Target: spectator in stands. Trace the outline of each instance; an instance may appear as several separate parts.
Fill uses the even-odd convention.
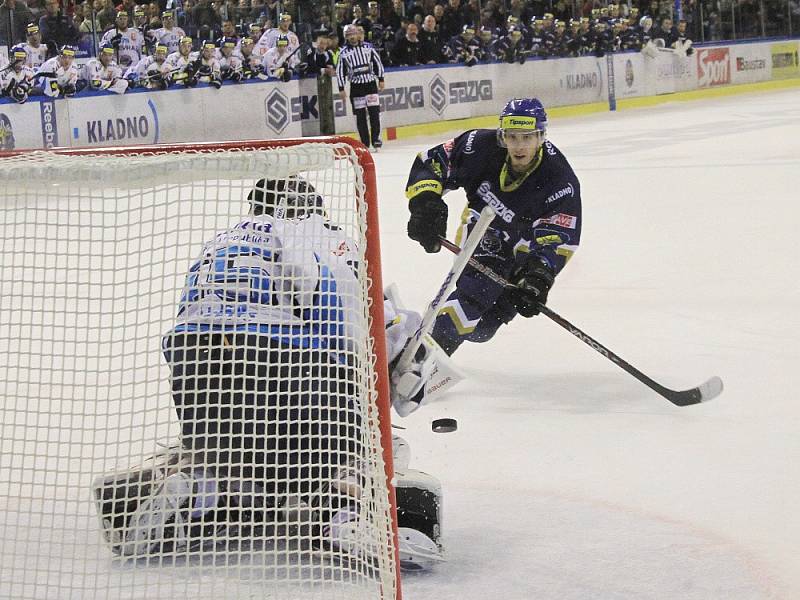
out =
[[[39,27],[44,41],[51,50],[51,54],[55,55],[59,49],[66,45],[77,45],[78,31],[72,18],[63,14],[58,0],[46,0],[46,15],[40,18],[39,23]]]
[[[687,31],[688,23],[685,19],[681,19],[678,23],[676,31],[677,40],[673,43],[672,47],[680,52],[684,52],[688,55],[693,54],[692,42]]]
[[[443,62],[442,49],[443,44],[437,28],[436,19],[430,14],[424,18],[422,28],[419,34],[420,45],[419,60],[420,64],[435,64]]]
[[[414,22],[418,24],[422,23],[425,16],[427,14],[424,8],[422,0],[413,0],[413,4],[408,10],[406,14],[410,22]]]
[[[242,29],[245,23],[253,21],[255,17],[252,13],[250,0],[238,0],[238,3],[230,18]]]
[[[439,29],[443,39],[452,39],[453,36],[457,36],[462,32],[464,25],[469,24],[466,19],[464,12],[461,6],[460,0],[448,0],[448,6],[444,8],[444,13],[442,18],[439,22]]]
[[[97,12],[97,18],[101,32],[105,31],[115,24],[116,16],[116,9],[113,0],[95,0],[95,9]]]
[[[222,20],[211,5],[209,0],[198,0],[193,8],[191,14],[193,23],[197,30],[197,35],[200,40],[212,40],[217,37],[216,32],[220,29]]]
[[[382,20],[380,16],[380,10],[378,2],[374,0],[370,0],[367,5],[367,18],[374,24],[381,24]]]
[[[0,45],[6,45],[10,48],[12,46],[26,41],[26,28],[28,24],[34,21],[34,16],[23,0],[4,0],[0,6]]]
[[[385,28],[389,28],[393,31],[397,31],[400,27],[401,18],[405,16],[405,8],[403,0],[393,0],[391,7],[384,15],[383,20],[383,24]]]
[[[415,23],[411,22],[407,25],[404,37],[395,44],[392,54],[392,64],[396,66],[415,66],[420,63],[420,42],[418,36],[418,27]]]
[[[660,39],[664,40],[664,47],[670,48],[673,47],[678,38],[677,29],[674,28],[672,19],[669,17],[664,17],[659,25],[653,28],[652,39]]]
[[[26,4],[28,9],[30,10],[34,17],[34,22],[38,22],[39,19],[46,13],[45,4],[45,0],[26,0]]]
[[[222,37],[231,39],[235,39],[238,43],[239,37],[236,28],[232,20],[223,20],[221,30]]]
[[[440,4],[436,4],[432,13],[437,23],[437,29],[439,32],[441,38],[446,41],[442,28],[442,24],[444,17],[444,6]]]
[[[84,9],[82,21],[78,22],[78,29],[80,34],[90,34],[95,36],[99,36],[103,30],[100,22],[99,13],[102,9],[102,0],[95,0],[92,6],[87,5]]]

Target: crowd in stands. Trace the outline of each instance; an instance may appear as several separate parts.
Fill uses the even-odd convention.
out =
[[[654,52],[660,47],[691,53],[690,24],[687,20],[672,21],[672,1],[642,0],[646,7],[586,0],[576,15],[565,0],[440,0],[391,0],[327,4],[290,0],[166,0],[139,4],[134,0],[93,0],[67,4],[54,0],[4,0],[0,6],[0,43],[8,42],[10,63],[0,75],[0,92],[21,102],[31,94],[71,95],[85,87],[121,93],[135,86],[158,90],[171,85],[193,85],[204,81],[219,88],[224,80],[239,81],[253,78],[287,80],[296,75],[315,75],[323,70],[331,74],[344,41],[343,26],[355,23],[362,41],[376,48],[385,66],[408,66],[448,63],[471,65],[489,62],[522,63],[529,59],[595,55],[624,50]],[[95,57],[78,69],[74,58]]]

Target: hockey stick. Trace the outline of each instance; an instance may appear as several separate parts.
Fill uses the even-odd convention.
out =
[[[678,391],[667,388],[653,380],[593,338],[578,328],[554,311],[543,304],[538,304],[539,311],[583,342],[675,405],[683,407],[709,401],[719,396],[723,389],[723,382],[718,376],[714,376],[698,386],[687,390]],[[517,288],[513,284],[470,256],[468,264],[495,282],[508,288]],[[440,238],[442,245],[449,250],[456,254],[462,253],[459,247],[448,240]]]
[[[494,210],[487,206],[482,211],[478,220],[467,238],[463,251],[459,250],[458,255],[439,290],[423,316],[421,324],[401,354],[394,370],[401,374],[408,370],[422,342],[422,338],[430,332],[441,307],[455,288],[458,279],[471,258],[476,248],[495,216]]]

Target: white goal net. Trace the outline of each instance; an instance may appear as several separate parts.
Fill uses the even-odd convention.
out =
[[[394,540],[388,409],[385,387],[377,237],[370,172],[361,151],[341,139],[57,153],[37,152],[0,156],[0,521],[0,599],[66,599],[399,598]]]

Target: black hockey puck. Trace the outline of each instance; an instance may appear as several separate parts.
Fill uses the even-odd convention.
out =
[[[432,421],[432,431],[438,433],[447,433],[456,431],[458,426],[456,419],[450,418],[440,418]]]

